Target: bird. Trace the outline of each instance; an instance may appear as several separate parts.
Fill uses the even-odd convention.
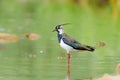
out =
[[[71,52],[76,51],[88,51],[92,52],[96,49],[94,47],[82,44],[76,40],[72,38],[68,35],[65,33],[64,34],[64,29],[63,29],[65,25],[71,24],[69,23],[63,23],[65,24],[61,24],[57,25],[53,31],[54,33],[56,30],[57,33],[58,41],[61,47],[66,50],[67,54],[68,62],[68,74],[70,77],[70,72],[69,74],[70,70],[69,72],[70,64],[70,58],[71,54],[70,56]]]

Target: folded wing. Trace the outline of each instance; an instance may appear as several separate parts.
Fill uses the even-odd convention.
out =
[[[82,50],[89,51],[93,51],[96,50],[92,47],[87,45],[84,45],[80,43],[74,39],[70,37],[66,34],[64,32],[63,37],[63,41],[67,44],[73,48],[77,50]]]

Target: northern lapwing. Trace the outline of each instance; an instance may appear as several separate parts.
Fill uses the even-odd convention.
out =
[[[57,25],[53,31],[53,32],[56,31],[57,33],[59,43],[61,47],[67,51],[68,63],[68,70],[70,67],[70,52],[73,51],[88,51],[93,52],[95,49],[96,48],[86,45],[80,43],[74,39],[70,37],[66,34],[65,34],[63,30],[63,26],[68,24],[70,23],[67,23],[63,24]],[[70,74],[67,75],[70,76]],[[68,72],[69,74],[69,69]]]

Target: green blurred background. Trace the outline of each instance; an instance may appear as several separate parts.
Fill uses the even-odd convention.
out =
[[[106,46],[101,48],[97,48],[95,52],[91,53],[91,52],[76,52],[72,54],[71,63],[71,80],[81,80],[95,78],[102,76],[104,73],[115,74],[115,68],[118,63],[120,63],[120,21],[119,13],[120,11],[120,0],[0,0],[0,33],[4,33],[15,34],[21,37],[24,33],[37,33],[42,37],[38,40],[21,39],[14,43],[0,43],[1,46],[5,48],[0,49],[0,80],[65,80],[66,76],[67,68],[67,64],[66,51],[61,48],[58,44],[56,33],[51,32],[57,24],[66,23],[72,23],[71,25],[64,27],[66,33],[67,33],[82,43],[84,43],[92,46],[96,46],[96,43],[100,41],[105,42]]]

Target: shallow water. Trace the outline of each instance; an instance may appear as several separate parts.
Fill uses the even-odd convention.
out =
[[[48,6],[42,5],[36,6],[35,11],[31,12],[25,8],[27,10],[24,10],[25,4],[23,8],[19,3],[18,7],[17,5],[12,6],[8,5],[12,10],[8,10],[3,8],[0,17],[0,31],[6,33],[10,33],[18,35],[21,39],[14,43],[1,43],[5,48],[0,49],[0,79],[3,80],[57,80],[65,80],[67,76],[67,60],[66,53],[63,49],[59,47],[56,35],[57,34],[52,32],[52,31],[57,24],[69,22],[73,24],[68,26],[70,27],[65,27],[65,32],[69,34],[82,43],[86,43],[86,44],[94,46],[97,42],[102,41],[106,43],[106,46],[101,48],[96,48],[96,51],[92,53],[93,52],[75,52],[71,54],[71,65],[70,69],[71,73],[71,80],[82,80],[86,79],[90,80],[94,78],[102,76],[104,73],[115,74],[115,68],[118,63],[120,63],[120,56],[119,51],[120,51],[119,47],[120,43],[119,44],[120,38],[119,20],[118,18],[118,23],[113,23],[112,16],[109,9],[107,9],[103,12],[101,14],[97,12],[96,13],[82,9],[75,8],[75,6],[71,9],[70,7],[66,6],[62,6],[61,8],[57,5],[46,5]],[[34,40],[24,39],[23,36],[26,33],[35,33],[40,34],[41,38],[37,40]],[[75,11],[71,10],[75,9]],[[33,5],[32,8],[34,9]],[[10,3],[13,4],[15,3]],[[59,17],[62,16],[64,17]]]
[[[0,59],[0,70],[1,68],[0,75],[1,73],[0,78],[6,80],[21,80],[19,79],[28,80],[32,80],[36,79],[37,80],[41,79],[48,80],[65,80],[67,75],[67,59],[66,54],[63,49],[58,48],[62,51],[57,51],[53,53],[52,51],[44,51],[43,49],[43,53],[38,52],[32,50],[37,50],[33,47],[32,49],[29,45],[30,43],[25,47],[25,44],[22,44],[18,42],[19,43],[6,45],[8,47],[4,50],[1,50]],[[119,56],[103,56],[101,59],[98,55],[97,50],[93,53],[88,52],[78,53],[73,53],[71,59],[71,65],[70,69],[71,73],[71,79],[76,80],[86,79],[90,79],[101,76],[105,73],[113,74],[114,76],[115,72],[115,68],[117,63],[119,63]],[[24,45],[24,47],[23,49],[21,45]],[[32,51],[29,51],[30,50]]]

